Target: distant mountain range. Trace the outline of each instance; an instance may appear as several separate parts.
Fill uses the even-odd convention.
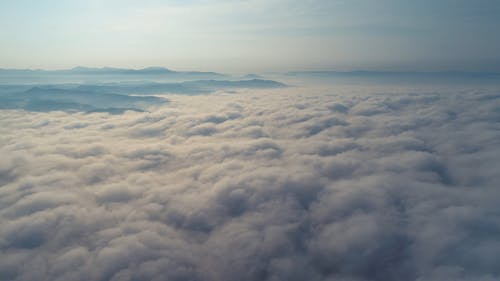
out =
[[[96,82],[108,82],[113,81],[117,82],[128,81],[180,81],[210,79],[225,79],[229,76],[215,72],[191,71],[176,71],[161,67],[150,67],[139,69],[129,69],[108,67],[94,68],[78,66],[71,69],[55,70],[27,69],[0,69],[0,84],[14,84],[29,83],[31,84],[44,83],[50,84],[55,83],[73,83]]]
[[[169,74],[178,73],[167,68],[159,67],[149,67],[141,69],[128,69],[108,67],[96,68],[85,67],[81,66],[78,66],[68,70],[62,70],[62,72],[66,73],[89,74],[116,74],[131,75],[148,75]],[[216,73],[210,72],[212,75]],[[203,73],[202,71],[197,73]]]
[[[48,87],[39,87],[37,86],[21,92],[7,93],[0,94],[0,109],[22,109],[30,111],[53,111],[57,110],[64,111],[105,112],[115,114],[119,114],[127,110],[140,111],[145,111],[149,106],[160,105],[167,102],[167,99],[150,96],[131,96],[118,94],[93,92],[76,89],[64,89]]]
[[[287,87],[287,85],[277,81],[260,79],[252,79],[250,80],[201,80],[170,83],[156,83],[152,82],[148,83],[114,83],[92,84],[84,84],[78,85],[77,89],[82,90],[105,93],[132,94],[186,94],[190,95],[195,94],[202,94],[224,89],[228,89],[249,88],[254,89],[277,88]]]
[[[91,67],[78,66],[70,69],[53,70],[33,69],[10,69],[0,68],[0,76],[9,76],[13,75],[18,76],[29,75],[27,76],[46,75],[108,75],[131,76],[162,76],[166,77],[173,76],[190,76],[200,79],[216,79],[227,78],[228,76],[224,74],[215,72],[195,71],[176,71],[162,67],[148,67],[140,69],[134,69],[107,67],[96,68]],[[283,73],[288,76],[318,76],[364,77],[386,76],[403,77],[417,76],[423,77],[500,77],[500,72],[478,72],[456,71],[421,72],[417,71],[368,71],[364,70],[346,71],[323,70],[317,71],[295,71]],[[257,74],[248,74],[242,77],[244,79],[263,79],[263,77]]]
[[[108,67],[94,68],[79,66],[71,69],[57,70],[22,69],[0,69],[0,109],[21,109],[31,111],[51,111],[55,110],[93,112],[100,111],[118,114],[127,110],[144,111],[153,106],[160,105],[168,102],[165,98],[150,95],[180,94],[189,95],[206,94],[221,90],[244,88],[261,89],[287,87],[282,83],[271,80],[260,79],[255,75],[250,79],[238,80],[220,73],[195,71],[175,71],[161,67],[150,67],[139,69],[129,69]]]
[[[150,95],[181,94],[190,95],[205,94],[220,90],[247,88],[258,89],[287,87],[282,83],[270,80],[253,79],[236,81],[222,80],[202,80],[173,83],[132,83],[128,82],[118,83],[86,84],[78,84],[34,85],[0,85],[0,109],[21,109],[31,111],[52,111],[56,110],[69,111],[98,112],[108,112],[114,114],[119,114],[127,110],[144,111],[151,107],[163,104],[167,102],[165,98]]]
[[[4,69],[0,68],[0,74],[11,74],[24,75],[22,74],[30,75],[37,74],[35,75],[46,74],[63,74],[92,75],[106,74],[109,75],[172,75],[179,74],[202,75],[210,75],[222,77],[226,76],[220,73],[212,72],[190,71],[174,71],[167,68],[161,67],[150,67],[139,69],[131,69],[108,67],[96,68],[88,67],[78,66],[70,69],[56,70],[28,69]]]
[[[357,77],[355,78],[370,77],[409,77],[432,78],[500,78],[500,73],[496,72],[470,72],[454,71],[432,72],[427,72],[405,71],[401,72],[393,71],[366,71],[362,70],[356,71],[331,71],[328,70],[324,71],[300,71],[288,72],[284,75],[291,76],[298,76],[321,77]]]

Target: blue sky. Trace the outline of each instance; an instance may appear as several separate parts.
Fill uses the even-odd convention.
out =
[[[485,0],[474,1],[460,0],[422,1],[362,0],[251,0],[231,1],[225,0],[153,1],[112,0],[108,1],[84,0],[18,0],[14,1],[0,0],[0,67],[17,68],[65,68],[77,65],[98,66],[138,67],[157,65],[180,69],[194,69],[236,72],[332,69],[341,70],[364,69],[433,71],[438,70],[500,71],[500,2]]]

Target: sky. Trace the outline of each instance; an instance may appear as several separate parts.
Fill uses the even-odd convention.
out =
[[[14,1],[0,0],[0,68],[34,68],[55,69],[73,67],[77,65],[128,67],[162,66],[182,70],[194,69],[227,72],[260,72],[310,70],[354,70],[359,69],[405,71],[500,71],[500,2],[493,0],[468,1],[464,0],[419,1],[371,0],[242,0],[238,1],[218,0],[148,0],[144,1],[122,0],[99,1],[95,0],[20,0]]]

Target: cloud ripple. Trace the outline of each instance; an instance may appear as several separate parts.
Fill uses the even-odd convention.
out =
[[[386,280],[498,280],[500,273],[497,262],[500,258],[500,221],[498,189],[500,161],[500,104],[497,96],[484,92],[371,94],[307,94],[284,90],[203,96],[172,96],[170,103],[150,113],[126,111],[123,115],[0,110],[0,280]]]

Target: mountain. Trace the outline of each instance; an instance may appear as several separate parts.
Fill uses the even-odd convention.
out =
[[[234,81],[230,80],[202,80],[173,83],[117,83],[95,84],[87,84],[79,85],[77,89],[86,91],[107,93],[128,94],[166,94],[170,93],[179,94],[204,94],[216,91],[220,89],[227,89],[248,88],[257,89],[286,87],[288,85],[272,80],[253,79],[251,80],[238,80]]]
[[[257,74],[250,73],[252,74],[246,74],[246,75],[241,78],[243,79],[264,79],[264,77]]]
[[[250,80],[239,80],[235,81],[227,80],[204,80],[188,82],[184,84],[198,86],[204,88],[279,88],[288,86],[283,83],[271,80],[257,79],[252,79]]]
[[[99,112],[108,112],[114,114],[119,114],[126,110],[144,111],[153,106],[160,105],[168,101],[161,97],[151,96],[151,94],[183,94],[190,95],[210,93],[222,89],[252,88],[257,89],[286,87],[286,85],[276,81],[268,80],[253,79],[236,81],[224,80],[202,80],[172,83],[132,83],[128,82],[97,84],[66,84],[33,86],[25,85],[0,85],[0,109],[22,109],[32,111],[53,111],[57,110],[68,111]],[[76,71],[87,71],[82,68]]]
[[[131,69],[107,67],[97,68],[78,66],[71,69],[57,70],[25,69],[0,69],[0,84],[27,83],[80,83],[90,81],[129,81],[148,80],[153,81],[176,80],[176,81],[183,80],[218,79],[228,78],[223,74],[215,72],[191,71],[176,71],[161,67],[150,67],[139,69]]]
[[[103,74],[126,75],[148,75],[171,74],[208,74],[222,76],[226,75],[214,72],[190,71],[174,71],[167,68],[161,67],[148,67],[140,69],[131,69],[108,67],[96,68],[90,67],[78,66],[70,69],[56,70],[30,69],[6,69],[0,68],[0,74]]]
[[[388,78],[392,77],[397,78],[411,77],[422,78],[500,78],[500,73],[494,72],[468,72],[454,71],[432,72],[423,72],[411,71],[407,72],[387,71],[366,71],[362,70],[352,71],[331,71],[327,70],[325,71],[297,71],[284,73],[289,76],[322,77],[353,77],[360,78],[364,77],[368,78],[373,77],[384,77]]]
[[[22,109],[32,111],[56,111],[54,110],[69,111],[100,112],[107,112],[115,114],[122,112],[126,110],[143,111],[152,106],[166,103],[167,99],[150,96],[132,96],[83,90],[75,88],[71,89],[65,89],[50,87],[41,87],[37,86],[21,92],[5,93],[0,94],[0,109]]]
[[[177,72],[161,67],[149,67],[141,69],[127,69],[107,67],[99,68],[92,68],[86,67],[78,66],[69,70],[62,70],[61,72],[69,73],[69,74],[73,73],[78,74],[103,74],[126,75],[149,75],[170,74]]]

